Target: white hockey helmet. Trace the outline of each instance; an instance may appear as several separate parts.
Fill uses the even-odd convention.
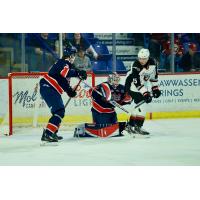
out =
[[[138,58],[141,59],[148,59],[150,55],[150,53],[148,49],[143,48],[139,50],[138,54]]]
[[[115,71],[114,73],[108,76],[108,83],[114,86],[118,86],[120,81],[120,78],[119,73],[118,75]]]

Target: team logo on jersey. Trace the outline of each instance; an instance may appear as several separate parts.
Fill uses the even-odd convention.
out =
[[[138,67],[136,67],[136,70],[139,72],[142,70]]]
[[[133,78],[133,83],[136,84],[137,84],[137,78]]]
[[[112,96],[113,100],[117,102],[121,100],[121,94],[113,93]]]
[[[147,81],[149,80],[150,76],[149,74],[144,74],[144,80]]]

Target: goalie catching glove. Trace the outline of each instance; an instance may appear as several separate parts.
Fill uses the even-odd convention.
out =
[[[78,75],[81,80],[86,80],[87,79],[87,75],[86,71],[82,70],[80,70],[79,72],[78,70]]]

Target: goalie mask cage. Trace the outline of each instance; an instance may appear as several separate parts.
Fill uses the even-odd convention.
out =
[[[50,110],[42,98],[40,94],[39,87],[39,82],[42,77],[47,73],[45,72],[35,72],[31,73],[27,72],[19,72],[15,73],[10,73],[8,76],[8,104],[2,106],[7,106],[7,111],[2,121],[0,128],[3,133],[7,135],[11,135],[15,132],[15,128],[32,127],[45,126],[51,116]],[[92,118],[90,112],[91,102],[88,89],[82,82],[77,89],[77,96],[71,100],[65,111],[65,116],[63,119],[61,126],[66,128],[75,125],[86,122],[92,122]],[[88,85],[95,86],[95,78],[94,74],[89,72],[88,77],[86,81]],[[73,87],[75,87],[79,80],[78,78],[72,77],[69,84]],[[68,95],[64,93],[62,96],[63,102],[65,104],[69,98]]]

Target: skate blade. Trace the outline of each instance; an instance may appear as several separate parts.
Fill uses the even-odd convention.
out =
[[[138,139],[136,138],[140,139],[151,138],[151,136],[149,135],[135,134],[133,134],[133,138],[134,138]]]
[[[132,137],[133,135],[134,134],[127,132],[129,131],[123,130],[122,132],[123,136],[128,137]]]
[[[58,142],[53,142],[41,141],[40,146],[58,146]]]

